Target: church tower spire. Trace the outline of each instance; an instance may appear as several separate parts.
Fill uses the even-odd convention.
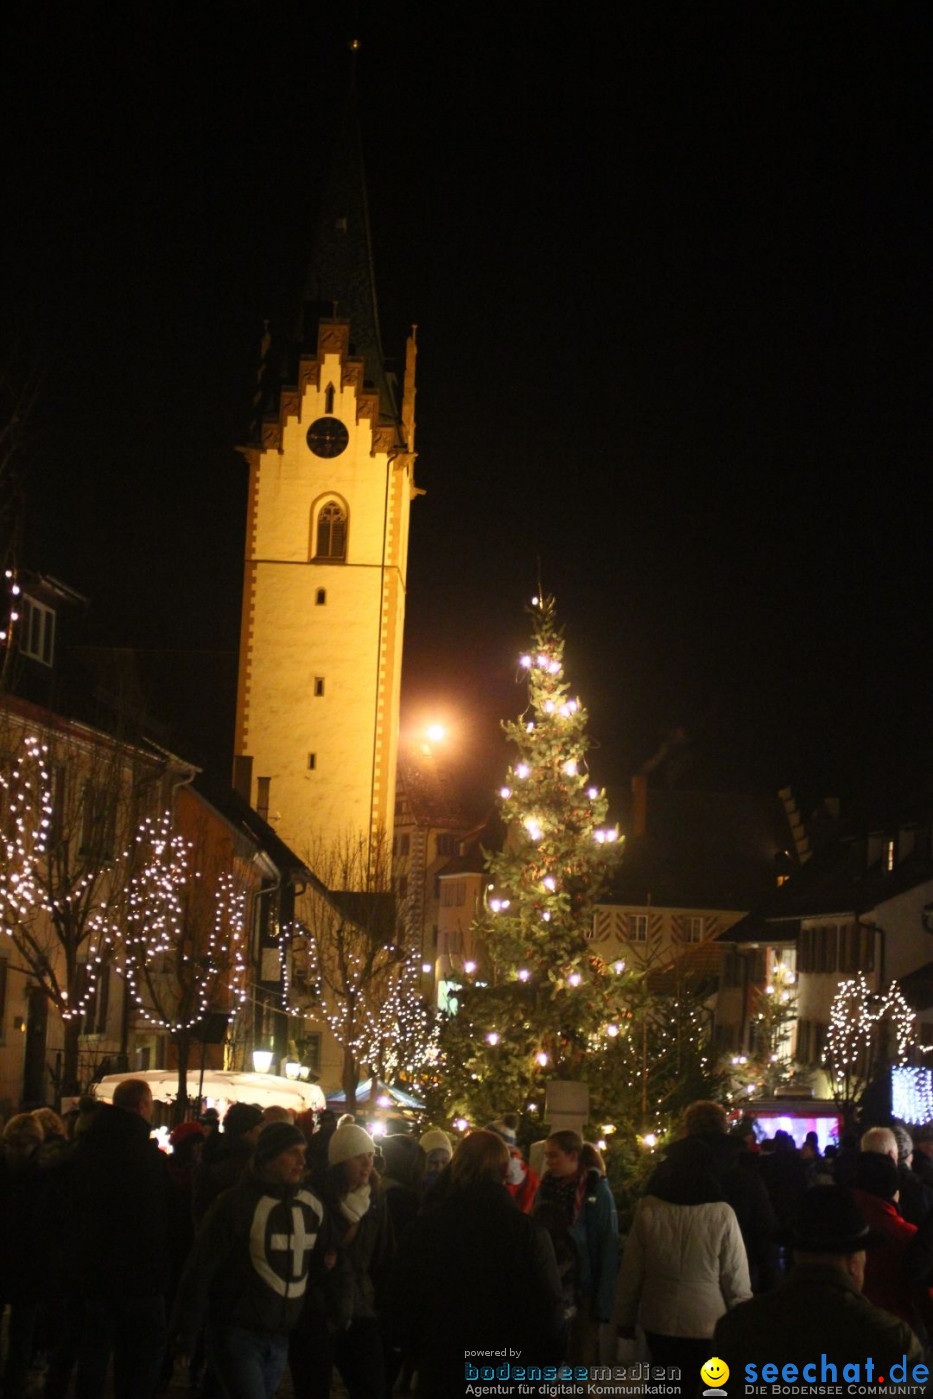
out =
[[[355,90],[351,90],[346,115],[333,148],[332,169],[322,191],[318,227],[307,278],[303,322],[292,353],[291,373],[272,387],[253,442],[243,449],[250,472],[234,762],[234,784],[297,852],[308,857],[349,837],[392,836],[394,809],[410,504],[414,494],[415,331],[408,338],[401,402],[382,355]]]

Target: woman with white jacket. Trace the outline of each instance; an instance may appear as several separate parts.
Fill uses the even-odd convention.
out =
[[[646,1196],[639,1202],[624,1251],[615,1296],[614,1319],[620,1336],[634,1338],[636,1322],[645,1332],[652,1364],[680,1366],[685,1382],[695,1386],[700,1366],[710,1357],[710,1342],[716,1322],[728,1309],[752,1296],[745,1248],[734,1211],[726,1201],[717,1176],[715,1154],[696,1136],[677,1141],[650,1179]]]

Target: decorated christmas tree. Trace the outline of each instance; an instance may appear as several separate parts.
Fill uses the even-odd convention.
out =
[[[528,706],[520,718],[503,726],[516,752],[498,797],[507,835],[503,851],[490,856],[485,911],[476,930],[480,952],[475,971],[457,991],[457,1008],[443,1035],[448,1103],[474,1123],[507,1109],[540,1110],[547,1078],[584,1079],[600,1060],[600,1047],[619,1034],[631,980],[621,960],[610,965],[594,954],[590,944],[594,907],[619,850],[618,829],[606,824],[607,803],[604,790],[592,781],[587,770],[587,714],[565,676],[563,635],[557,624],[554,598],[534,598],[532,644],[519,662],[528,690]]]

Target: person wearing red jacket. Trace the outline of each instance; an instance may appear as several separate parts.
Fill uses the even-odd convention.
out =
[[[916,1227],[902,1218],[897,1208],[898,1174],[896,1165],[889,1156],[870,1151],[862,1151],[856,1161],[853,1195],[870,1229],[886,1237],[885,1245],[868,1252],[863,1291],[865,1297],[875,1305],[903,1319],[915,1328],[921,1323],[928,1335],[933,1324],[933,1302],[929,1289],[910,1280],[907,1264]]]
[[[523,1213],[531,1214],[540,1179],[525,1161],[519,1148],[510,1147],[510,1161],[506,1181],[506,1188]]]

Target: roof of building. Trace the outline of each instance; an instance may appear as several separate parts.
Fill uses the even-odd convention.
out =
[[[394,385],[385,368],[379,323],[361,131],[354,75],[332,148],[330,168],[322,189],[317,228],[308,268],[305,292],[305,305],[311,309],[315,320],[332,317],[351,324],[351,353],[364,359],[364,379],[378,391],[382,421],[395,423],[399,420]]]
[[[633,834],[637,818],[629,799],[620,821],[626,837],[618,871],[600,902],[680,908],[743,910],[757,906],[773,889],[790,838],[782,808],[776,798],[648,787],[644,835]]]
[[[834,915],[858,916],[900,895],[933,880],[933,844],[931,838],[931,812],[913,808],[899,819],[891,819],[886,828],[855,832],[840,825],[835,839],[826,841],[805,864],[795,869],[786,883],[756,905],[751,915],[722,935],[724,940],[761,941],[779,929],[783,937],[795,936],[802,920]],[[912,847],[904,849],[904,830],[911,831]],[[889,857],[888,842],[894,842]]]
[[[646,973],[646,984],[649,991],[661,995],[673,995],[687,985],[693,995],[705,989],[711,993],[716,989],[724,949],[721,943],[711,939],[702,943],[686,945],[656,965],[651,966]]]
[[[272,827],[231,787],[205,774],[199,774],[192,784],[195,790],[235,828],[244,831],[255,844],[265,852],[282,874],[299,881],[312,881],[315,877],[303,860],[280,838]]]
[[[264,342],[257,403],[266,418],[277,418],[280,392],[297,384],[299,358],[317,355],[319,325],[328,322],[349,325],[349,355],[363,360],[363,384],[378,395],[380,424],[399,427],[399,446],[403,445],[394,373],[388,372],[382,346],[376,291],[363,152],[356,87],[355,60],[351,60],[350,82],[342,100],[321,100],[322,128],[326,128],[328,116],[333,115],[330,136],[322,129],[321,146],[330,153],[318,187],[319,199],[300,312],[288,327],[269,327]],[[259,440],[259,420],[253,423],[253,441]]]

